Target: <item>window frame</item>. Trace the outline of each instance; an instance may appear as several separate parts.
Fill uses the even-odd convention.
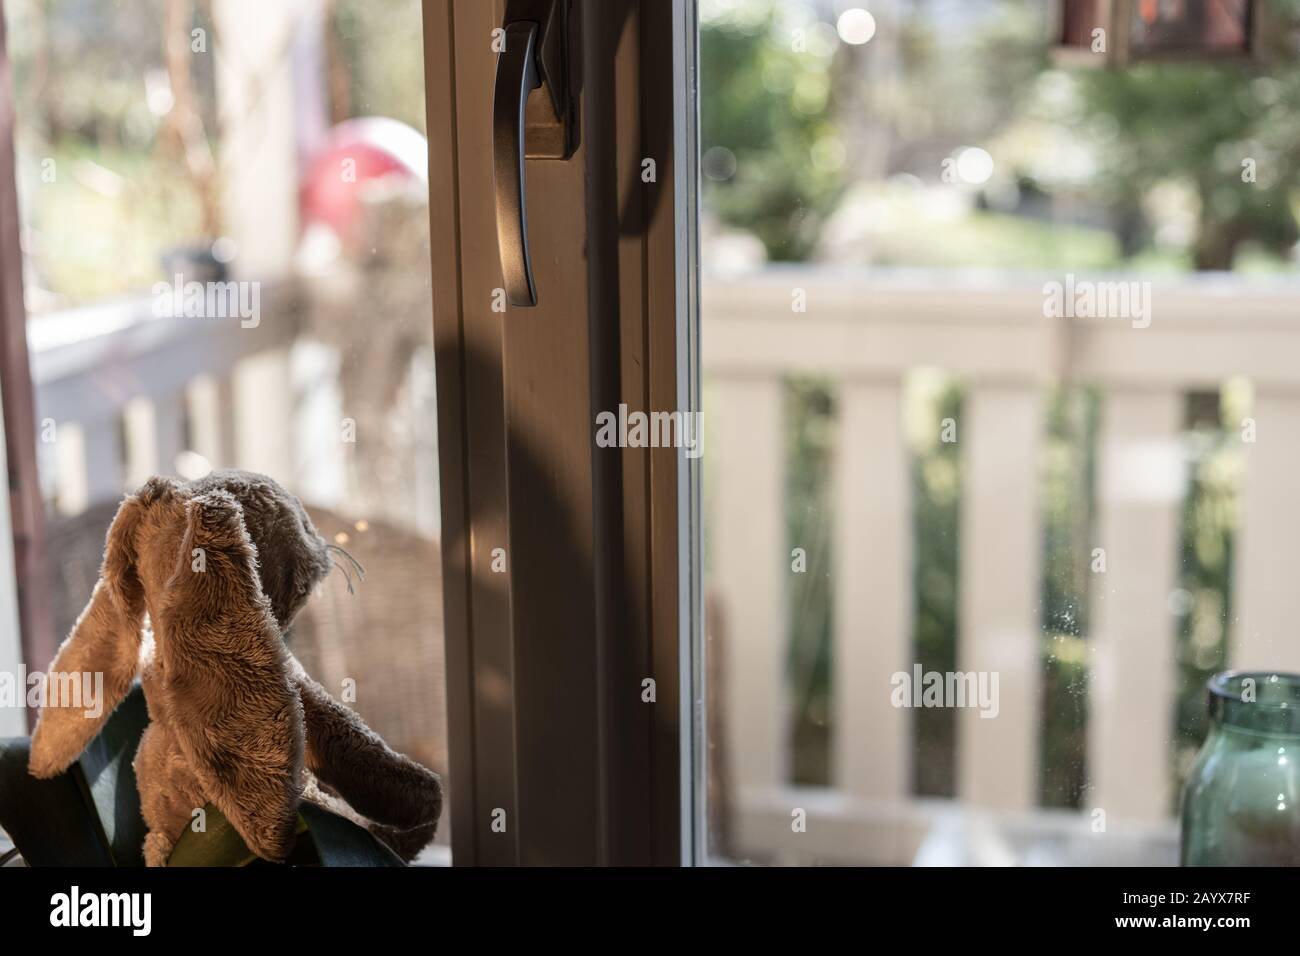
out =
[[[702,860],[702,627],[699,525],[700,463],[679,449],[596,448],[593,412],[618,407],[699,412],[700,398],[696,216],[695,1],[569,2],[582,142],[572,161],[528,164],[533,245],[551,250],[536,263],[543,304],[532,314],[502,316],[485,309],[488,287],[500,285],[490,218],[493,182],[480,158],[490,140],[491,30],[501,24],[505,0],[422,0],[430,174],[430,221],[443,535],[444,596],[453,859],[455,863],[685,864]],[[0,364],[23,659],[46,660],[55,650],[44,589],[43,514],[37,477],[34,398],[26,342],[13,151],[13,104],[0,25]],[[563,491],[581,533],[564,555],[579,558],[576,568],[557,559],[557,544],[573,529],[542,485]],[[518,426],[530,402],[546,403],[550,444]],[[510,569],[501,581],[482,559],[494,533],[507,549]],[[508,808],[504,834],[492,828],[496,808]],[[655,679],[654,702],[643,701],[644,677]],[[656,161],[652,181],[642,180],[644,158]]]
[[[0,659],[17,651],[18,660],[39,667],[52,658],[56,648],[46,568],[45,516],[38,475],[35,394],[30,370],[23,286],[23,261],[20,240],[20,213],[17,195],[14,140],[15,109],[5,16],[0,15],[0,411],[3,421],[7,500],[0,505],[5,511],[0,529],[8,529],[12,551],[13,581],[0,582],[0,611],[7,619],[17,613],[17,648],[0,647]],[[12,599],[16,602],[16,612],[4,606]],[[35,722],[35,712],[28,713],[28,726]],[[0,621],[7,630],[8,621]]]
[[[699,463],[679,449],[596,448],[593,416],[625,402],[632,409],[698,412],[700,398],[695,196],[695,0],[568,1],[581,143],[572,160],[527,162],[527,198],[539,302],[534,310],[491,311],[492,291],[502,286],[496,243],[491,163],[492,30],[502,25],[505,0],[424,0],[426,104],[430,149],[431,255],[443,520],[443,564],[453,860],[454,864],[685,864],[701,860],[701,645]],[[496,548],[505,548],[505,573],[490,566]],[[655,680],[654,702],[643,701],[644,677]],[[655,162],[653,180],[642,179],[646,158]]]

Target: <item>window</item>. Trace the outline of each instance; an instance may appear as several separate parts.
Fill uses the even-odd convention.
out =
[[[713,439],[705,470],[712,856],[755,862],[1149,864],[1175,862],[1178,793],[1205,731],[1205,679],[1228,666],[1296,669],[1300,648],[1287,630],[1297,608],[1281,568],[1299,516],[1283,479],[1300,412],[1272,355],[1290,341],[1297,261],[1294,64],[1149,63],[1117,71],[1056,64],[1049,58],[1050,4],[1034,2],[848,4],[701,2],[702,304],[705,427]]]
[[[1125,58],[1092,48],[1091,20],[1113,6],[1024,0],[680,0],[626,4],[532,0],[344,0],[269,12],[250,2],[116,4],[112,15],[31,0],[6,7],[14,66],[27,305],[52,627],[24,628],[31,660],[85,603],[114,501],[148,474],[236,465],[283,476],[333,542],[349,552],[295,629],[302,662],[399,748],[447,775],[455,805],[432,859],[472,864],[1165,864],[1177,860],[1177,799],[1206,732],[1205,680],[1228,667],[1300,670],[1289,547],[1300,531],[1291,485],[1300,438],[1295,316],[1300,75],[1293,60],[1246,57],[1261,33],[1253,4],[1223,3],[1210,32],[1221,56],[1189,58],[1182,4],[1126,4]],[[636,413],[703,417],[662,443],[626,427]],[[192,307],[183,277],[201,277]]]
[[[87,602],[102,559],[106,530],[124,493],[156,473],[194,479],[216,468],[238,468],[267,473],[301,498],[321,535],[347,552],[293,625],[290,646],[310,673],[399,750],[448,779],[434,364],[430,307],[429,218],[420,4],[414,0],[288,5],[160,0],[91,4],[18,0],[4,6],[13,76],[25,291],[47,560],[41,571],[51,611],[47,634],[31,635],[27,665],[42,668]],[[449,858],[447,815],[437,843],[422,860]]]

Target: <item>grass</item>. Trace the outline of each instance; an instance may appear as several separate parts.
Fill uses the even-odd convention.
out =
[[[164,277],[160,257],[164,250],[208,238],[201,236],[200,204],[182,168],[171,158],[121,149],[96,147],[81,143],[63,144],[47,152],[20,142],[20,185],[28,284],[53,294],[61,304],[72,305],[146,290]]]

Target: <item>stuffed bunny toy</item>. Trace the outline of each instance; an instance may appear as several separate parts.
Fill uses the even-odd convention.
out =
[[[191,482],[155,477],[123,501],[108,531],[104,561],[90,600],[48,670],[52,674],[103,673],[103,704],[94,718],[80,707],[44,707],[33,734],[28,772],[43,779],[61,773],[78,757],[139,677],[151,717],[134,760],[147,834],[143,851],[147,866],[164,865],[195,810],[210,801],[226,816],[254,853],[270,862],[283,860],[294,844],[298,803],[307,798],[364,825],[409,861],[432,837],[442,807],[439,776],[391,749],[353,713],[310,677],[286,647],[282,636],[315,588],[334,566],[331,546],[315,530],[300,502],[265,475],[223,470]]]

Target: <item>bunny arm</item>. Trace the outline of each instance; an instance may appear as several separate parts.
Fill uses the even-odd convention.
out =
[[[304,775],[303,801],[312,803],[365,829],[396,853],[404,862],[411,863],[436,835],[436,822],[405,830],[377,823],[365,817],[332,790],[325,787],[309,770]]]
[[[331,787],[357,811],[373,821],[403,830],[428,827],[430,837],[441,812],[442,794],[440,777],[407,757],[394,751],[351,710],[337,701],[290,656],[293,679],[302,701],[306,739],[306,765],[321,781]]]

